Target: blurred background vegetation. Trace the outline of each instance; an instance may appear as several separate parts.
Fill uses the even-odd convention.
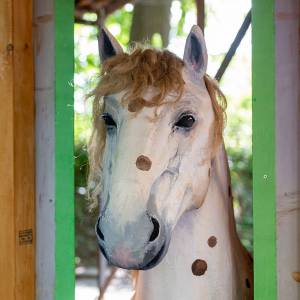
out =
[[[235,212],[238,230],[243,243],[251,252],[253,243],[252,232],[252,192],[251,95],[251,44],[250,29],[246,35],[220,83],[221,88],[227,97],[228,106],[227,115],[227,125],[224,136],[230,164],[232,180]],[[89,213],[86,198],[86,182],[88,167],[86,146],[89,138],[91,125],[91,103],[85,100],[87,95],[97,83],[100,66],[97,41],[97,27],[79,24],[75,24],[75,75],[74,79],[75,91],[75,141],[76,229],[76,262],[78,266],[97,266],[98,256],[94,230],[97,212]],[[185,40],[191,26],[196,23],[196,8],[195,1],[191,0],[174,1],[170,0],[141,0],[135,5],[127,4],[110,15],[105,20],[105,25],[116,37],[126,50],[130,45],[131,41],[145,41],[156,47],[167,47],[178,56],[182,56]],[[208,74],[214,76],[232,41],[251,5],[250,0],[206,0],[205,34],[209,56]],[[94,13],[87,13],[83,16],[86,20],[95,21],[97,17]]]

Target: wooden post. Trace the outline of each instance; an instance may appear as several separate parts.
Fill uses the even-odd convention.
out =
[[[21,299],[30,300],[35,298],[35,191],[34,134],[33,55],[32,30],[32,0],[26,0],[22,1],[9,0],[0,2],[0,28],[2,28],[0,36],[0,101],[1,105],[0,116],[0,132],[1,140],[0,163],[0,209],[1,213],[0,224],[0,239],[1,243],[0,254],[0,299],[12,300]]]
[[[276,164],[275,155],[275,107],[276,103],[275,92],[275,33],[274,12],[275,0],[265,0],[267,1],[254,0],[252,10],[252,36],[253,46],[252,50],[253,70],[252,74],[253,88],[253,201],[254,257],[254,287],[255,291],[254,295],[255,299],[277,299],[276,252],[276,175],[275,168]]]
[[[37,287],[36,300],[74,300],[75,287],[74,260],[74,194],[73,147],[74,136],[73,131],[73,70],[74,54],[73,50],[74,2],[70,0],[34,0],[35,51],[35,72],[36,76],[35,85],[36,111],[36,161],[37,187],[36,191],[37,221]]]
[[[289,299],[294,300],[299,299],[300,295],[300,185],[300,93],[300,0],[276,0],[275,13],[275,26],[276,30],[275,35],[276,57],[276,132],[276,185],[277,227],[277,257],[278,299]]]
[[[204,34],[205,22],[205,0],[196,0],[197,16],[197,24],[202,30]]]
[[[37,195],[36,199],[37,213],[37,287],[36,300],[74,300],[75,287],[74,260],[75,247],[74,242],[74,182],[73,143],[74,139],[73,132],[73,72],[74,54],[73,50],[74,0],[34,0],[35,46],[35,69],[36,79],[35,84],[36,106],[36,149]]]
[[[254,257],[255,299],[299,299],[300,269],[300,174],[299,170],[300,162],[300,105],[299,101],[300,89],[300,43],[299,30],[300,18],[299,14],[300,8],[299,0],[254,0],[252,13],[253,71],[253,181],[254,235]]]
[[[55,300],[73,300],[75,296],[75,272],[74,267],[75,263],[74,208],[74,116],[73,89],[74,59],[74,0],[54,0],[55,14],[54,38],[55,68],[55,202],[56,200],[55,212]]]

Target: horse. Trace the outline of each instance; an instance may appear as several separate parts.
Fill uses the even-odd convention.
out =
[[[90,197],[95,203],[100,201],[100,212],[96,227],[98,243],[102,253],[109,263],[118,267],[137,271],[134,300],[185,300],[216,299],[220,300],[253,299],[253,284],[252,257],[242,245],[237,234],[233,210],[230,174],[223,136],[226,100],[216,83],[206,73],[208,57],[202,30],[196,25],[191,30],[186,40],[183,60],[165,49],[160,50],[149,47],[138,46],[125,53],[119,43],[106,28],[99,28],[99,49],[102,66],[99,82],[93,93],[93,127],[88,149],[90,167],[88,188]]]

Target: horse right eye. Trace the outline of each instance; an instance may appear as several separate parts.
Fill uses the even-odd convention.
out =
[[[115,127],[117,127],[116,123],[112,117],[112,116],[106,113],[104,114],[102,114],[101,118],[104,120],[106,127],[110,128]]]
[[[192,115],[189,114],[185,115],[181,116],[181,117],[175,124],[176,127],[180,127],[182,128],[189,129],[193,126],[195,122],[195,118]]]

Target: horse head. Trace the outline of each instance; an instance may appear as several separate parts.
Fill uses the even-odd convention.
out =
[[[167,252],[173,230],[181,216],[187,211],[200,208],[205,198],[209,186],[211,162],[216,146],[222,138],[223,118],[223,110],[216,99],[217,89],[212,80],[206,75],[207,59],[207,51],[200,27],[194,26],[187,38],[183,60],[166,50],[159,50],[137,47],[128,54],[124,52],[114,37],[105,28],[101,29],[99,40],[100,55],[103,63],[100,82],[94,92],[94,116],[93,131],[89,148],[90,168],[89,185],[91,197],[100,201],[100,215],[96,226],[96,230],[100,249],[109,262],[117,266],[128,269],[150,269],[159,263]]]

